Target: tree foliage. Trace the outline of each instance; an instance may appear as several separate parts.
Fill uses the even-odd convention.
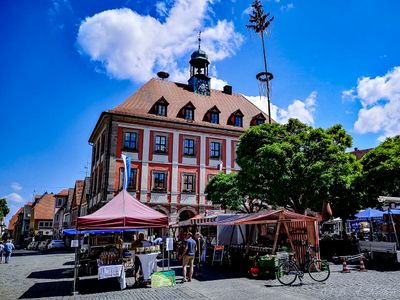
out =
[[[9,211],[10,211],[8,206],[7,204],[7,200],[5,198],[1,198],[3,199],[0,199],[0,218],[6,217],[8,215]]]
[[[308,126],[295,119],[290,119],[287,125],[265,124],[252,127],[242,135],[237,152],[237,162],[242,169],[237,175],[233,175],[235,180],[230,182],[231,186],[238,185],[231,189],[239,192],[241,199],[250,199],[260,201],[261,205],[282,206],[291,208],[297,212],[302,213],[308,208],[320,212],[323,201],[330,201],[335,215],[347,215],[347,210],[342,212],[342,207],[346,206],[353,211],[358,208],[357,198],[352,197],[358,191],[353,184],[359,176],[361,168],[354,155],[345,152],[347,148],[351,147],[352,139],[339,124],[325,130]],[[232,198],[233,194],[224,194],[222,187],[217,188],[219,182],[217,179],[207,188],[207,192],[220,190],[219,199],[224,199],[224,205],[237,207],[237,200]],[[229,201],[235,201],[234,205],[230,205]]]
[[[362,187],[364,191],[363,205],[366,207],[371,206],[378,206],[377,200],[379,196],[400,196],[400,136],[386,139],[384,142],[374,149],[370,151],[361,159],[362,169]]]
[[[262,5],[260,1],[261,0],[255,0],[252,4],[252,10],[250,14],[249,19],[250,24],[246,25],[246,27],[253,30],[257,33],[261,35],[263,35],[264,32],[268,27],[271,23],[273,21],[274,17],[269,17],[271,13],[264,13]]]

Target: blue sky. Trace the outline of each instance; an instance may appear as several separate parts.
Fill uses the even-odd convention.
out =
[[[87,140],[101,112],[117,105],[160,70],[171,72],[171,80],[182,81],[188,80],[187,67],[190,54],[197,46],[197,32],[202,29],[202,48],[208,52],[212,64],[213,86],[218,88],[227,83],[233,86],[234,91],[246,95],[249,99],[265,109],[265,99],[259,99],[255,74],[262,70],[260,38],[246,29],[250,1],[196,0],[158,1],[52,0],[32,1],[6,0],[0,2],[1,47],[0,52],[0,96],[2,116],[0,120],[0,196],[7,196],[13,213],[35,193],[56,192],[63,188],[72,187],[75,180],[85,177],[85,165],[90,163],[90,147]],[[400,133],[400,27],[398,23],[400,15],[400,3],[396,1],[337,1],[263,0],[264,7],[275,19],[267,34],[267,51],[269,66],[275,77],[272,83],[272,100],[275,118],[283,123],[290,117],[297,117],[313,126],[326,128],[340,122],[353,137],[354,147],[365,148],[374,147],[386,137]]]

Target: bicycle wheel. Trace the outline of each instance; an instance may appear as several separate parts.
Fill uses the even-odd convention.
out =
[[[312,262],[311,262],[308,268],[308,272],[311,278],[316,281],[318,282],[322,282],[328,279],[330,275],[330,270],[329,265],[326,261],[316,260]]]
[[[276,277],[281,284],[286,285],[290,285],[296,280],[299,273],[298,267],[297,266],[294,262],[290,261],[285,261],[279,265],[276,271]]]

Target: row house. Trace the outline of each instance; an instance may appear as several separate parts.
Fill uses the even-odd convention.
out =
[[[88,214],[88,203],[90,195],[90,177],[86,177],[84,181],[82,196],[82,198],[80,202],[79,211],[79,215],[77,216],[84,216]]]
[[[69,193],[69,189],[64,189],[55,195],[55,211],[53,221],[53,237],[56,239],[60,239],[62,234],[65,209],[67,202]]]
[[[29,226],[31,235],[40,237],[39,239],[47,238],[51,238],[53,235],[53,223],[55,204],[55,195],[52,193],[47,193],[47,192],[39,197],[35,197],[35,200],[32,206],[32,210],[31,215],[30,222]]]
[[[76,226],[77,219],[79,215],[79,210],[83,192],[84,184],[84,180],[76,180],[70,210],[71,214],[70,224],[71,228],[75,228]]]
[[[152,79],[146,83],[120,105],[101,114],[89,140],[92,147],[91,184],[88,211],[93,212],[109,201],[121,190],[124,173],[123,161],[120,155],[125,154],[131,158],[131,173],[128,191],[142,202],[168,215],[171,221],[185,220],[215,207],[207,200],[204,190],[210,179],[220,171],[227,173],[239,171],[239,167],[235,161],[236,149],[241,134],[249,127],[264,123],[268,116],[240,94],[232,93],[232,86],[225,86],[223,91],[211,89],[208,73],[209,61],[206,53],[200,49],[192,53],[190,63],[190,77],[187,85],[166,80],[169,74],[159,71],[159,79]]]

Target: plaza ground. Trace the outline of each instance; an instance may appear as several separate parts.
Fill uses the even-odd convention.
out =
[[[118,281],[112,280],[98,281],[95,276],[83,278],[80,283],[79,295],[74,298],[81,299],[188,299],[247,299],[351,299],[400,299],[400,294],[398,285],[400,281],[400,271],[381,272],[369,270],[363,274],[355,270],[348,274],[340,274],[341,266],[332,265],[332,274],[326,283],[314,283],[306,274],[303,285],[285,287],[275,280],[253,280],[238,274],[225,272],[216,268],[207,272],[201,279],[171,287],[153,289],[149,288],[118,290]],[[70,293],[72,286],[73,268],[73,253],[58,253],[42,254],[35,252],[17,251],[9,264],[0,264],[0,296],[1,300],[12,299],[46,298],[57,299],[73,299]],[[177,280],[181,279],[178,272]],[[128,284],[132,283],[128,277]]]

